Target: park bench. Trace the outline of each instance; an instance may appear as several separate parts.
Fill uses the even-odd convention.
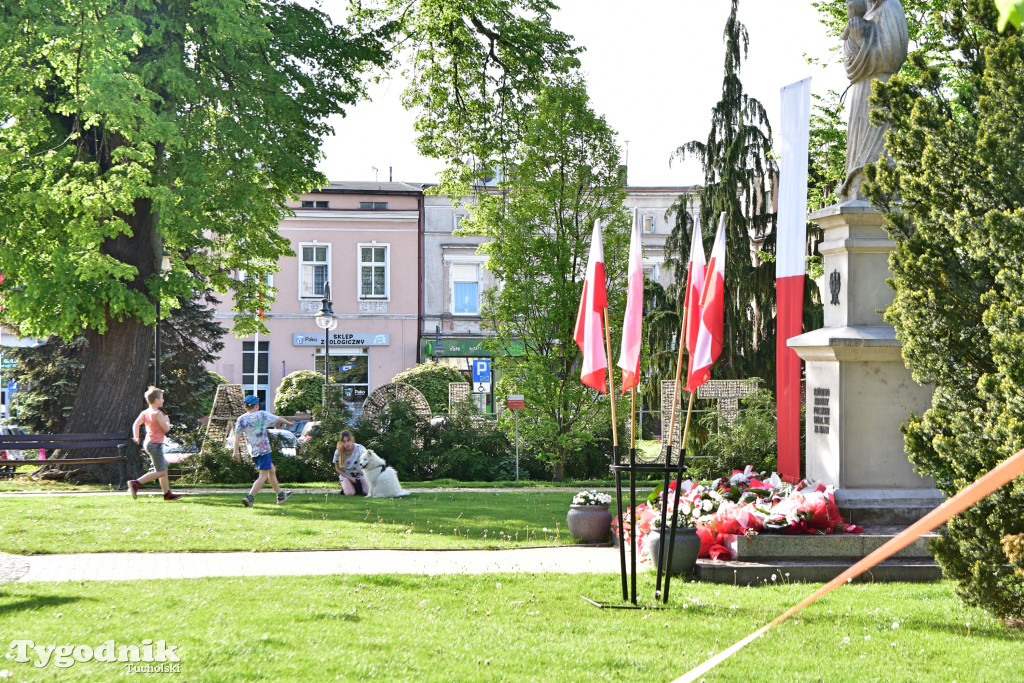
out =
[[[59,467],[77,465],[90,465],[116,463],[120,465],[120,477],[118,488],[124,486],[126,457],[125,447],[131,436],[127,433],[76,433],[66,434],[0,435],[0,452],[11,450],[36,451],[40,449],[51,450],[59,449],[63,451],[85,449],[117,449],[117,455],[90,457],[51,459],[32,458],[6,460],[4,469],[0,471],[0,478],[13,477],[16,466],[31,465]]]

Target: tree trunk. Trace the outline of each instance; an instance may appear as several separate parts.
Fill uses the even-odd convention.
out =
[[[137,318],[118,320],[107,315],[107,330],[103,334],[91,329],[85,332],[88,341],[80,383],[65,429],[66,433],[103,433],[128,432],[138,413],[146,407],[143,399],[153,341],[153,330]],[[118,260],[136,267],[138,275],[129,286],[137,291],[146,291],[145,280],[158,271],[162,249],[151,204],[146,198],[135,201],[135,215],[123,217],[132,228],[131,236],[123,234],[105,242],[102,251]],[[117,464],[102,464],[89,467],[99,483],[117,482],[121,471]],[[133,478],[142,472],[142,463],[138,447],[130,441],[125,452],[128,456],[127,477]],[[99,457],[113,454],[103,449],[84,449],[56,453],[54,458],[71,457]]]

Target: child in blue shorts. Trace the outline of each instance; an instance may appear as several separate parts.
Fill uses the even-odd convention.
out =
[[[291,427],[293,422],[259,409],[259,398],[254,395],[247,395],[244,400],[246,412],[236,420],[233,450],[233,459],[240,462],[240,450],[243,436],[253,448],[252,458],[259,471],[259,475],[248,494],[243,498],[242,503],[247,507],[253,507],[254,497],[268,479],[277,495],[277,504],[283,503],[290,497],[291,492],[281,490],[271,458],[271,447],[266,430],[281,422]]]

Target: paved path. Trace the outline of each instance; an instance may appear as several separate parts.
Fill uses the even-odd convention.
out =
[[[283,576],[390,573],[395,574],[574,573],[617,573],[619,569],[618,550],[612,547],[571,546],[567,547],[524,548],[496,550],[354,550],[249,552],[111,553],[64,554],[23,556],[0,553],[0,582],[46,582],[100,580],[171,579],[235,576]],[[123,492],[95,491],[29,491],[25,492],[4,492],[1,496],[127,495]],[[241,489],[192,489],[189,494],[244,493]],[[336,488],[291,490],[303,493],[336,493]],[[440,492],[446,489],[413,489],[418,493]],[[479,489],[493,492],[500,489]]]
[[[524,548],[504,550],[348,550],[263,552],[104,553],[20,556],[0,554],[0,582],[38,582],[161,579],[237,576],[284,576],[387,573],[394,574],[575,573],[617,573],[620,565],[615,547],[577,547]]]

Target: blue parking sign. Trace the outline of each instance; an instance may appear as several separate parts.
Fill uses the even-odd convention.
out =
[[[491,376],[490,359],[480,359],[472,361],[472,380],[474,384],[482,382],[491,382]]]

